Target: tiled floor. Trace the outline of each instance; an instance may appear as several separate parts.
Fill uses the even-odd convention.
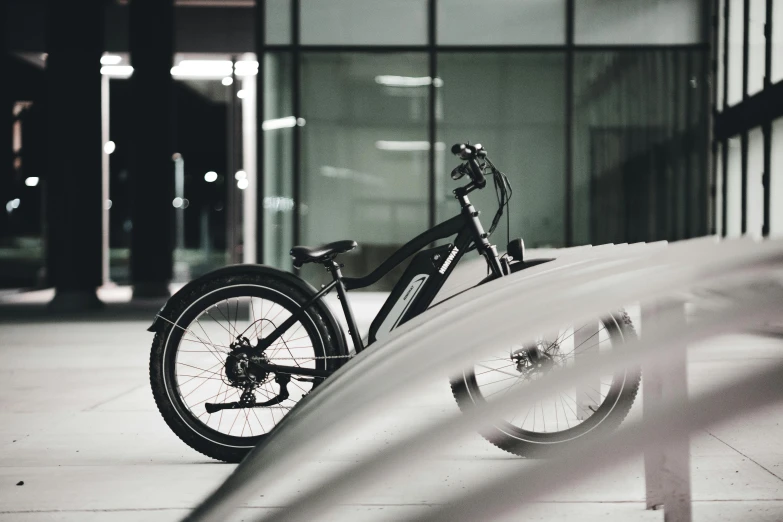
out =
[[[155,408],[147,380],[148,350],[153,336],[145,330],[150,321],[110,320],[56,322],[16,320],[0,321],[0,521],[78,521],[179,520],[230,473],[234,466],[213,462],[188,448],[171,433]],[[695,521],[783,521],[783,407],[768,409],[694,435],[692,446],[692,475]],[[427,457],[426,471],[418,468],[393,483],[378,483],[319,520],[395,520],[430,509],[506,469],[530,464],[499,451],[476,436]],[[237,515],[246,520],[275,509],[312,478],[332,473],[417,427],[421,421],[451,414],[456,408],[446,382],[435,383],[409,400],[379,413],[360,430],[346,433],[340,443],[326,446],[320,459],[306,462],[282,479],[261,491]],[[644,485],[641,458],[586,480],[577,487],[559,490],[507,520],[663,521],[662,512],[644,511]],[[689,378],[694,393],[714,385],[719,380],[783,358],[783,340],[739,334],[691,348]],[[358,294],[354,300],[360,322],[366,327],[383,296]],[[639,405],[631,415],[639,416]]]

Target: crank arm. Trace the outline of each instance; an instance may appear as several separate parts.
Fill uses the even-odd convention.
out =
[[[240,409],[241,407],[239,402],[232,402],[230,403],[205,403],[205,407],[206,411],[210,414],[214,413],[218,411],[229,409]]]
[[[280,392],[278,396],[261,403],[257,403],[256,406],[262,407],[267,406],[278,404],[284,401],[289,398],[289,393],[287,387],[291,379],[290,375],[282,374],[278,374],[275,379],[278,384],[280,388]]]
[[[289,396],[287,389],[285,389],[284,392],[269,400],[264,402],[257,403],[251,406],[241,406],[239,402],[221,403],[205,403],[205,410],[210,414],[223,410],[247,408],[265,407],[281,403],[286,400]]]
[[[291,377],[285,374],[278,374],[275,379],[280,387],[280,393],[275,397],[266,401],[250,405],[242,406],[240,402],[220,403],[205,403],[206,412],[211,414],[226,409],[234,409],[258,407],[265,407],[275,405],[285,401],[290,397],[287,386],[290,383]]]
[[[205,408],[207,413],[211,414],[222,410],[237,409],[243,408],[239,402],[232,402],[230,403],[205,403]],[[282,392],[277,396],[267,401],[254,404],[253,406],[245,406],[254,408],[272,406],[280,403],[288,399],[289,395],[287,388],[284,388]]]

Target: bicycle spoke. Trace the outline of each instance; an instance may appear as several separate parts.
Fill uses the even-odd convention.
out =
[[[489,358],[474,364],[473,376],[481,395],[486,401],[505,393],[521,383],[534,382],[550,372],[579,363],[579,356],[599,349],[612,348],[616,338],[602,321],[584,323],[581,327],[560,329],[540,337],[531,343],[516,344],[507,350],[507,355]],[[608,391],[617,383],[613,377],[605,377],[593,380],[594,384],[579,385],[578,389],[583,395],[579,400],[587,403],[580,406],[572,391],[566,393],[558,392],[533,404],[522,417],[522,410],[506,417],[506,421],[519,429],[543,434],[558,433],[574,428],[595,413],[608,396]],[[568,342],[591,325],[593,331],[584,334],[579,343]],[[516,419],[522,419],[521,425]]]
[[[565,410],[564,402],[562,397],[563,396],[559,394],[561,407],[563,411],[563,416],[568,428],[570,429],[570,424],[568,423],[568,419],[567,414]]]
[[[487,370],[483,372],[475,373],[475,376],[479,376],[494,371],[498,371],[501,369],[516,366],[516,363],[511,363],[505,366],[501,366],[500,368],[492,368]],[[489,367],[483,366],[487,369]]]
[[[477,366],[480,366],[491,371],[496,371],[503,374],[508,375],[515,377],[519,376],[519,374],[513,374],[509,372],[503,371],[499,369],[495,368],[491,368],[479,363]]]
[[[289,396],[282,404],[252,408],[224,408],[212,413],[207,412],[204,403],[228,404],[239,401],[247,385],[244,375],[237,365],[226,367],[227,361],[238,362],[226,356],[242,346],[236,342],[239,337],[247,338],[252,346],[292,315],[291,311],[280,303],[257,296],[224,296],[211,304],[206,304],[191,320],[187,328],[174,324],[181,332],[173,366],[174,378],[180,399],[191,413],[195,420],[225,435],[241,438],[255,437],[270,431],[300,399],[309,393],[314,384],[308,386],[292,378],[288,384]],[[316,350],[308,320],[302,317],[267,348],[265,357],[270,363],[312,368],[320,368],[327,353],[320,347]],[[272,373],[251,387],[259,403],[278,397],[280,392],[274,380],[276,374]]]

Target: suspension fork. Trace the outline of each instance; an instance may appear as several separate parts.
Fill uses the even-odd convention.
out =
[[[502,277],[505,273],[497,252],[497,248],[488,241],[488,235],[485,231],[479,218],[479,213],[470,202],[467,195],[470,191],[465,186],[454,191],[456,198],[459,202],[466,220],[474,238],[474,242],[478,251],[485,259],[492,275],[492,279]]]

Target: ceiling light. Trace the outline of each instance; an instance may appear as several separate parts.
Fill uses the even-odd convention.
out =
[[[286,117],[267,120],[263,121],[262,125],[262,129],[266,131],[284,128],[289,128],[293,127],[297,125],[297,118],[293,116]]]
[[[229,60],[181,60],[178,64],[171,68],[171,75],[177,77],[202,78],[224,78],[227,76],[231,76],[233,63]]]
[[[442,79],[436,77],[434,80],[429,76],[421,77],[396,76],[394,75],[380,75],[375,77],[375,82],[381,85],[393,87],[419,87],[428,86],[431,84],[437,87],[441,87],[443,83]]]
[[[375,142],[376,149],[388,151],[426,151],[430,150],[430,143],[427,141],[392,141],[383,140]],[[445,150],[445,143],[441,142],[436,142],[436,150]]]
[[[103,55],[100,59],[100,63],[103,65],[117,65],[121,63],[122,57],[118,55],[110,55],[106,54],[108,55]]]
[[[234,64],[234,71],[237,76],[253,76],[258,74],[259,68],[259,63],[256,61],[246,60],[242,60],[244,61],[239,61]]]
[[[100,70],[101,74],[108,76],[111,78],[129,78],[132,74],[134,70],[132,66],[128,65],[103,65]]]

